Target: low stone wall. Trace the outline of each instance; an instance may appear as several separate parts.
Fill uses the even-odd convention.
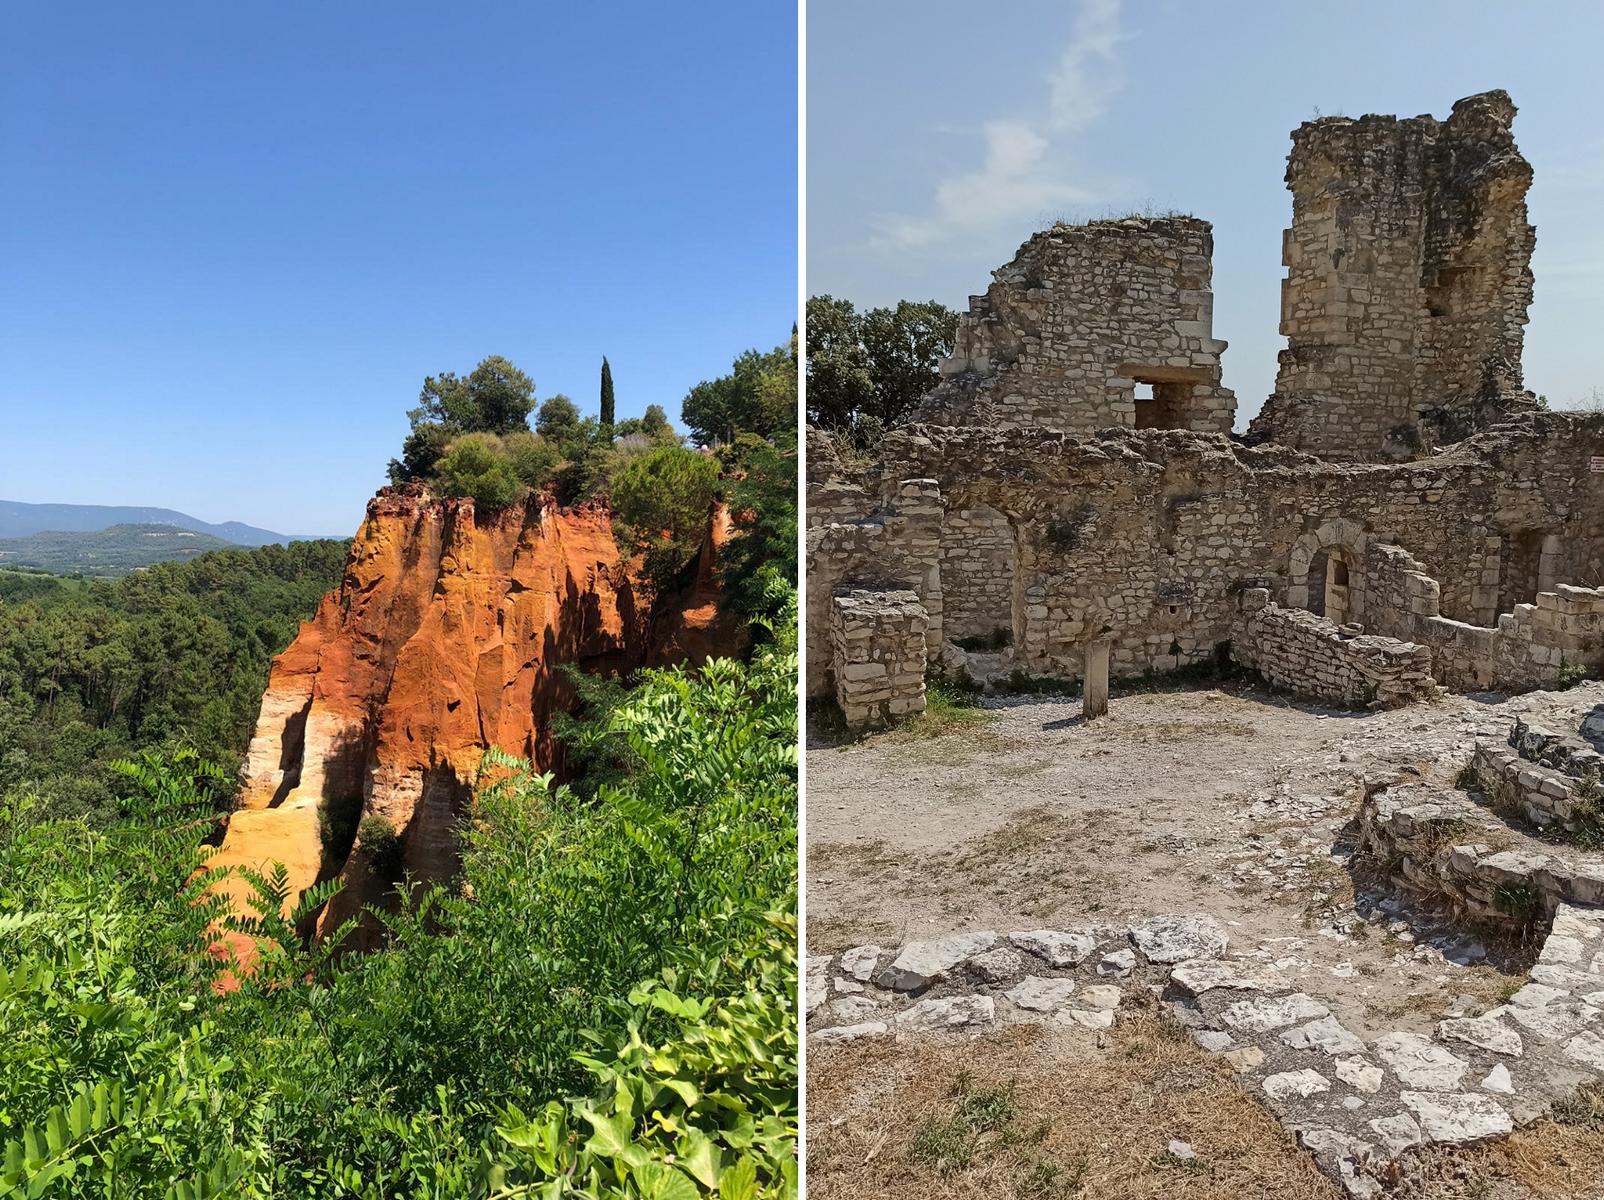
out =
[[[1599,782],[1604,775],[1604,755],[1579,737],[1564,736],[1515,720],[1507,745],[1478,744],[1470,764],[1480,773],[1482,787],[1502,804],[1516,808],[1539,829],[1557,825],[1573,833],[1599,819],[1604,794]]]
[[[1395,884],[1451,903],[1456,910],[1478,920],[1509,926],[1546,926],[1561,903],[1592,905],[1604,904],[1604,857],[1544,845],[1510,828],[1494,812],[1475,803],[1466,793],[1441,789],[1425,783],[1390,783],[1368,787],[1357,818],[1359,848]]]
[[[1234,660],[1258,672],[1269,684],[1317,701],[1349,708],[1393,708],[1441,695],[1431,671],[1430,653],[1425,647],[1389,638],[1352,632],[1310,612],[1271,605],[1267,589],[1250,588],[1241,593],[1241,620],[1231,648]]]
[[[843,588],[832,596],[830,630],[831,671],[835,696],[850,730],[878,726],[924,711],[925,693],[927,613],[912,590],[876,590],[864,588]]]
[[[1395,545],[1372,542],[1366,554],[1372,601],[1367,610],[1367,622],[1379,631],[1426,645],[1430,649],[1434,675],[1448,688],[1460,691],[1483,689],[1518,691],[1554,686],[1567,666],[1604,672],[1604,590],[1563,585],[1537,594],[1534,603],[1515,605],[1512,612],[1500,615],[1496,627],[1475,625],[1441,615],[1441,586],[1410,553]]]

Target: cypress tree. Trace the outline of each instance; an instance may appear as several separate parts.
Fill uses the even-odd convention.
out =
[[[600,423],[604,428],[611,429],[615,423],[615,404],[613,383],[609,363],[604,355],[601,371],[600,394]]]

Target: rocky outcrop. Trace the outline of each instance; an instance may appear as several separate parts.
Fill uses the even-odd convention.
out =
[[[346,885],[322,921],[338,921],[381,893],[403,871],[422,881],[450,877],[458,863],[456,830],[484,751],[493,746],[530,759],[539,770],[562,770],[561,753],[550,733],[550,717],[573,704],[574,690],[560,669],[567,663],[601,675],[739,650],[745,626],[718,611],[714,556],[728,529],[728,516],[716,512],[702,553],[678,591],[653,603],[637,582],[635,565],[620,558],[605,504],[562,510],[539,495],[495,514],[476,513],[472,499],[435,497],[419,484],[381,490],[353,542],[344,578],[274,663],[244,767],[239,798],[213,865],[266,867],[281,861],[296,895],[318,880],[339,875]],[[236,877],[222,885],[239,903],[248,887]]]

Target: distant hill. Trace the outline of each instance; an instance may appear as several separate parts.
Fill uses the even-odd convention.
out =
[[[170,524],[130,523],[93,531],[41,531],[21,537],[0,539],[0,567],[25,567],[58,574],[120,576],[158,562],[187,560],[212,550],[239,548],[233,543],[207,533],[178,528]]]
[[[287,535],[233,521],[216,524],[205,522],[178,511],[156,507],[59,504],[37,504],[0,500],[0,539],[23,537],[42,532],[93,532],[123,525],[154,525],[173,526],[221,539],[230,544],[250,547],[301,540],[318,540],[322,535]]]

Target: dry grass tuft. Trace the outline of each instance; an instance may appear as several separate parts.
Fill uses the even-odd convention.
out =
[[[809,1053],[808,1194],[816,1200],[1013,1197],[1156,1200],[1160,1197],[1221,1200],[1250,1196],[1273,1200],[1337,1200],[1339,1194],[1267,1111],[1244,1092],[1226,1063],[1206,1055],[1148,1010],[1133,1014],[1095,1049],[1086,1038],[1021,1024],[976,1039],[936,1039],[823,1049]],[[1009,1119],[984,1130],[963,1118],[974,1096],[1007,1098]],[[1167,1153],[1171,1138],[1191,1143],[1196,1159],[1174,1159]]]

